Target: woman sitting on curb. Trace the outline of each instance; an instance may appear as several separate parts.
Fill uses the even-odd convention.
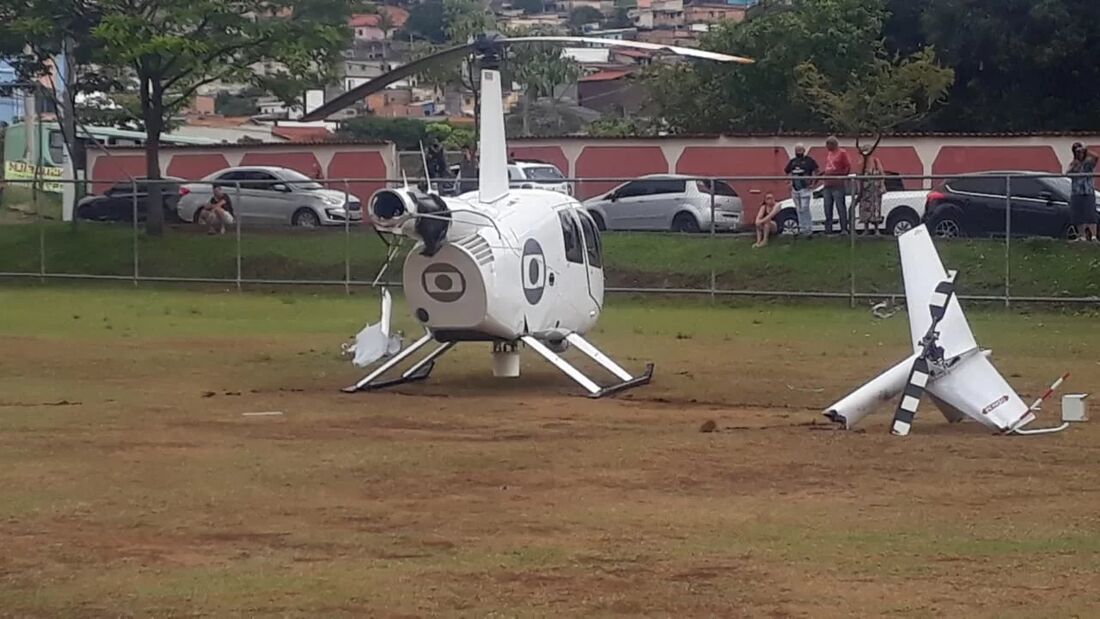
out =
[[[757,212],[755,221],[756,237],[756,243],[752,246],[755,248],[766,246],[770,235],[777,233],[777,227],[774,219],[779,210],[773,194],[769,192],[765,195],[764,200]]]

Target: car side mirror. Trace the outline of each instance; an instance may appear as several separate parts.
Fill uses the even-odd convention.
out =
[[[290,192],[290,188],[286,184],[282,183],[277,183],[270,186],[270,190],[286,193]]]

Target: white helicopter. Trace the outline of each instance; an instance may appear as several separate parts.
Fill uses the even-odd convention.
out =
[[[1028,430],[1021,428],[1035,420],[1039,406],[1061,383],[1067,375],[1058,379],[1045,394],[1028,407],[987,358],[991,352],[979,348],[955,294],[956,271],[946,273],[926,227],[922,225],[902,235],[898,239],[914,353],[893,367],[826,409],[823,414],[832,421],[851,428],[884,402],[901,396],[891,426],[891,434],[908,436],[921,400],[926,392],[950,422],[958,422],[968,417],[1000,433],[1035,434],[1060,431],[1069,426]]]
[[[411,187],[379,189],[369,200],[370,215],[377,231],[415,239],[417,243],[406,257],[403,272],[403,287],[414,318],[424,326],[427,333],[404,349],[394,353],[388,323],[388,293],[383,296],[383,322],[376,326],[376,338],[362,344],[372,349],[365,360],[388,359],[345,391],[372,390],[427,378],[438,358],[460,342],[491,342],[494,376],[519,376],[519,343],[524,343],[597,398],[650,382],[654,364],[649,363],[641,375],[633,376],[583,337],[596,323],[605,302],[601,243],[596,225],[580,203],[569,196],[546,190],[509,188],[499,55],[508,46],[521,43],[574,43],[637,48],[717,61],[747,63],[748,59],[711,52],[638,42],[579,37],[544,36],[509,38],[487,34],[465,45],[457,46],[410,63],[347,92],[303,117],[303,121],[320,120],[399,80],[419,72],[430,63],[453,60],[472,54],[481,59],[481,93],[478,189],[458,197],[445,198],[430,189],[426,192]],[[617,383],[603,387],[560,356],[571,344],[619,379]],[[379,380],[387,373],[434,340],[438,346],[394,379]]]

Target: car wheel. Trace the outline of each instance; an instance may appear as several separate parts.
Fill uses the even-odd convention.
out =
[[[596,226],[597,230],[601,232],[606,231],[606,226],[603,218],[598,212],[589,211],[590,216],[592,217],[593,221]]]
[[[886,229],[896,237],[900,236],[916,227],[919,223],[919,217],[911,210],[907,208],[895,209],[891,213],[886,222]]]
[[[698,222],[694,215],[685,212],[681,212],[674,217],[671,228],[673,232],[690,233],[697,233],[701,230]]]
[[[292,222],[293,226],[310,228],[320,226],[320,219],[314,211],[310,209],[303,208],[297,211],[292,218]]]
[[[778,214],[774,221],[779,234],[796,235],[799,233],[799,225],[796,212],[789,209],[785,209]]]
[[[959,238],[965,236],[963,229],[957,217],[951,213],[937,219],[933,227],[933,233],[936,237],[949,239],[952,238]]]

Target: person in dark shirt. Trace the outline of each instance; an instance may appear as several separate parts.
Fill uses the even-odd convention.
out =
[[[459,171],[459,194],[477,190],[479,186],[479,169],[476,152],[471,147],[467,146],[463,148],[463,160],[460,164]]]
[[[785,168],[785,173],[792,177],[792,196],[796,209],[800,234],[807,236],[812,235],[812,217],[810,207],[812,196],[812,180],[819,168],[817,162],[811,157],[806,154],[805,146],[800,143],[795,145],[795,157],[790,160]]]
[[[233,223],[232,212],[232,203],[220,185],[214,185],[213,190],[213,195],[208,203],[202,206],[199,216],[199,223],[207,225],[207,234],[225,234],[227,224]]]

